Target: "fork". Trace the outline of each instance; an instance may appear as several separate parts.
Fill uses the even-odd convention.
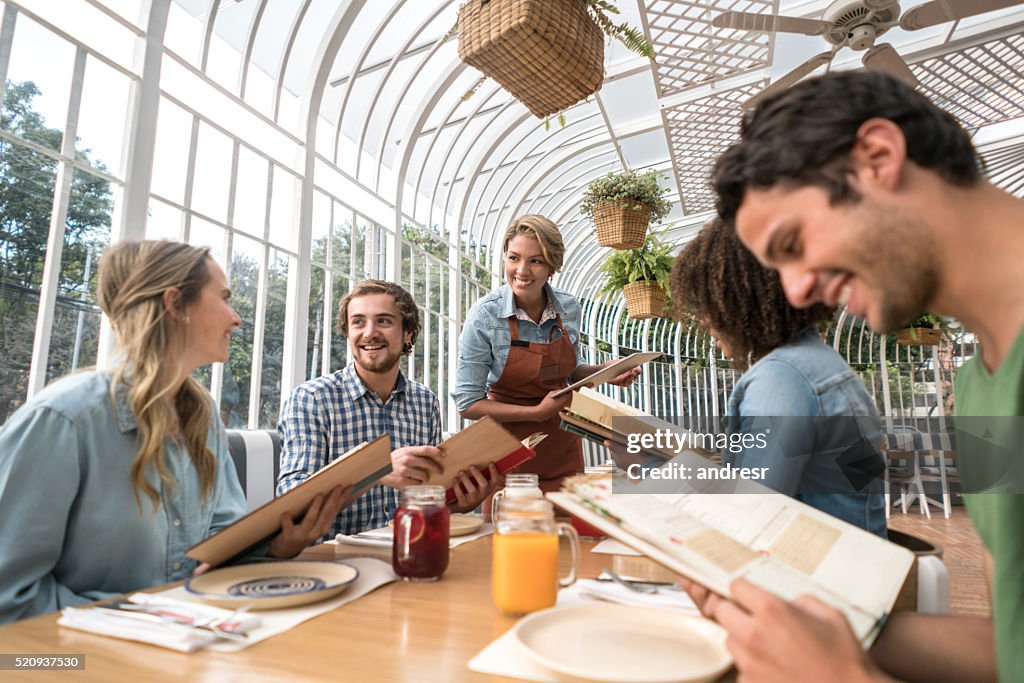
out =
[[[657,594],[659,591],[658,587],[649,585],[636,583],[626,580],[610,569],[605,569],[605,573],[610,577],[613,582],[631,591],[641,594],[648,595]]]

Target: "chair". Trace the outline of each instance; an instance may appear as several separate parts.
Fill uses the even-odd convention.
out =
[[[280,441],[276,430],[227,430],[229,451],[235,466],[238,477],[246,497],[247,506],[250,511],[259,507],[274,498],[279,470]]]
[[[885,453],[888,463],[886,474],[886,501],[888,514],[890,482],[895,483],[901,487],[901,501],[903,512],[907,511],[908,497],[919,497],[922,513],[930,517],[928,502],[937,503],[925,496],[924,481],[940,483],[944,516],[948,519],[951,513],[950,483],[960,481],[957,468],[946,460],[956,457],[954,433],[950,431],[922,432],[908,425],[894,425],[891,432],[886,434]]]
[[[931,614],[949,614],[951,610],[950,582],[948,570],[943,561],[943,552],[942,548],[914,535],[888,528],[889,541],[912,551],[915,556],[915,562],[892,611],[910,610]]]
[[[895,483],[899,488],[902,512],[906,515],[908,506],[908,495],[917,497],[922,511],[930,520],[930,514],[922,480],[917,440],[921,433],[913,426],[896,424],[890,426],[890,431],[884,435],[883,451],[887,465],[884,476],[885,484],[885,498],[887,519],[891,510],[891,499],[890,486]]]

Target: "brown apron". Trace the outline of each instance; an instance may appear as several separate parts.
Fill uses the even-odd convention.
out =
[[[509,319],[511,343],[507,362],[499,379],[489,390],[489,399],[508,404],[530,406],[537,405],[550,392],[567,386],[569,377],[576,367],[577,355],[559,315],[546,343],[521,341],[518,335],[518,319],[514,316]],[[549,491],[558,490],[564,477],[583,472],[584,464],[581,438],[560,429],[560,419],[557,414],[546,420],[507,422],[502,425],[520,439],[537,432],[547,432],[547,438],[536,447],[537,456],[519,467],[516,472],[538,474],[542,490]],[[551,338],[556,328],[561,331],[561,336],[552,342]]]

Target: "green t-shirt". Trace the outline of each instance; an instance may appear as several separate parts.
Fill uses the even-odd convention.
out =
[[[1022,329],[1009,352],[994,373],[988,373],[977,356],[961,367],[956,380],[956,410],[962,481],[966,492],[990,489],[1022,491],[1020,471],[1024,468],[1024,442],[1021,438],[1023,419],[1006,419],[1010,416],[1024,416],[1024,329]],[[964,496],[971,519],[993,559],[993,615],[1000,682],[1024,681],[1024,493],[971,493]]]

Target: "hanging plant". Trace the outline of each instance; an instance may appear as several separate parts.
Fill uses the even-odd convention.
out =
[[[604,34],[617,39],[628,48],[648,57],[653,57],[653,46],[639,30],[625,22],[616,25],[608,15],[620,13],[616,5],[608,0],[469,0],[460,8],[458,18],[459,58],[493,79],[524,104],[536,117],[545,119],[594,94],[602,85],[604,78]]]
[[[936,346],[940,344],[943,336],[950,333],[950,325],[947,319],[932,313],[925,313],[920,316],[910,323],[908,327],[897,332],[897,343],[906,346]]]
[[[599,245],[619,249],[632,249],[642,246],[649,223],[660,221],[671,211],[672,203],[665,197],[671,189],[659,185],[660,175],[654,171],[639,172],[634,169],[616,173],[609,173],[588,183],[580,205],[580,213],[594,222]]]
[[[638,248],[613,252],[601,265],[598,271],[604,276],[604,284],[598,295],[616,294],[621,289],[625,297],[630,318],[638,319],[664,317],[666,311],[671,310],[669,298],[669,277],[674,260],[675,243],[663,240],[661,234],[649,233]]]

